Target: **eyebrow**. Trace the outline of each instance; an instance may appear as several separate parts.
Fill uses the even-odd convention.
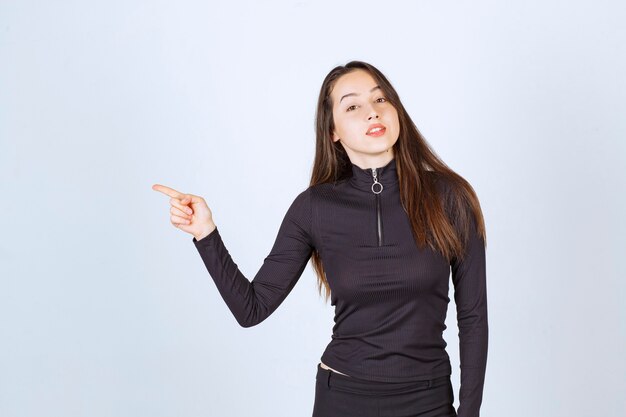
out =
[[[349,93],[341,97],[340,102],[346,97],[351,96],[356,96],[360,94],[354,93]],[[380,89],[380,86],[378,85],[374,87],[370,90],[370,93],[377,89]]]

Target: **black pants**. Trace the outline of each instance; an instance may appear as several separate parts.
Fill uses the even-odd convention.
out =
[[[318,362],[317,369],[313,417],[458,417],[453,405],[454,397],[450,376],[441,377],[431,380],[412,382],[392,383],[373,381],[368,381],[342,375],[323,368]]]

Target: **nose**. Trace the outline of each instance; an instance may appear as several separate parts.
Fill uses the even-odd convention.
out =
[[[376,110],[372,107],[368,116],[368,120],[372,120],[370,119],[374,118],[378,119],[379,117],[379,116]]]

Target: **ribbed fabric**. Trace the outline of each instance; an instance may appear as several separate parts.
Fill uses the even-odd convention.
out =
[[[352,163],[352,177],[342,181],[309,187],[296,197],[285,215],[270,253],[251,282],[240,271],[230,255],[217,228],[201,240],[192,239],[208,271],[227,305],[241,326],[250,327],[260,323],[275,311],[297,283],[315,248],[319,251],[331,291],[331,305],[336,307],[331,339],[320,360],[330,367],[349,376],[372,381],[403,382],[431,379],[452,374],[443,334],[448,304],[449,278],[452,273],[459,331],[461,379],[458,417],[479,417],[487,359],[488,333],[485,251],[484,241],[477,235],[474,221],[465,260],[448,262],[441,254],[427,247],[419,249],[414,241],[408,216],[401,205],[395,158],[386,165],[376,169],[377,179],[383,187],[379,195],[372,192],[374,169],[362,169]],[[444,181],[436,181],[440,193],[448,193],[450,189]]]

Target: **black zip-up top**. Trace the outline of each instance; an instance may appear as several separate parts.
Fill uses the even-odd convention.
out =
[[[240,271],[228,252],[217,228],[199,241],[192,239],[219,292],[239,324],[244,327],[255,326],[272,314],[288,295],[300,277],[315,249],[320,253],[331,292],[331,305],[336,307],[331,339],[321,358],[326,365],[351,377],[384,382],[403,382],[429,379],[452,374],[443,334],[447,310],[450,272],[453,281],[459,331],[461,380],[458,417],[479,417],[487,359],[488,333],[485,252],[484,241],[478,236],[474,220],[464,259],[448,262],[442,255],[428,247],[419,249],[414,240],[409,219],[401,204],[395,158],[383,167],[363,169],[352,163],[352,177],[338,182],[311,186],[296,196],[283,219],[273,246],[251,283]],[[444,201],[451,189],[441,177],[436,183]]]

